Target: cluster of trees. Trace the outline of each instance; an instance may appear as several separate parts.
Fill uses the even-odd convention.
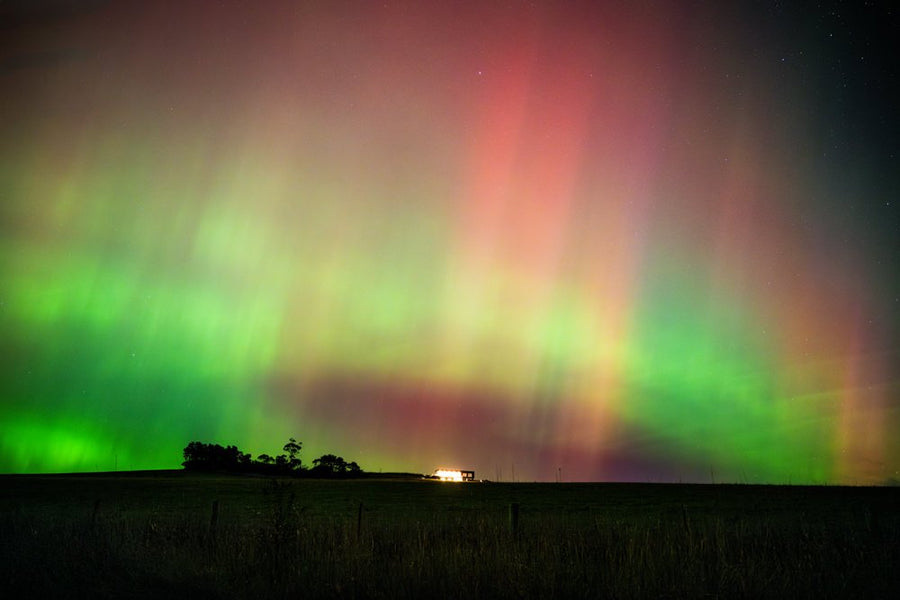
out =
[[[326,477],[333,476],[353,476],[361,474],[362,470],[356,462],[346,462],[342,457],[331,454],[327,454],[313,460],[313,466],[309,473],[314,476],[322,476]]]
[[[192,441],[184,448],[182,465],[186,470],[203,471],[247,472],[264,474],[321,477],[349,477],[362,475],[363,471],[355,461],[347,462],[342,457],[331,454],[326,454],[312,461],[312,468],[307,468],[300,459],[302,443],[291,437],[282,449],[284,453],[273,457],[267,454],[261,454],[254,460],[249,453],[245,453],[233,445],[225,447],[215,444]]]

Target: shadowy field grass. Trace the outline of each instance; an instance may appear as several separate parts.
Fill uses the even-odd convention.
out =
[[[900,590],[900,488],[878,488],[633,484],[444,483],[412,480],[281,480],[172,472],[125,476],[0,476],[0,585],[11,597],[176,598],[844,598],[894,597]],[[515,528],[511,522],[512,504],[519,508]]]

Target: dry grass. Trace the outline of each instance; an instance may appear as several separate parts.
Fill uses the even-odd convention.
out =
[[[0,559],[3,587],[20,597],[363,598],[851,598],[889,597],[900,591],[900,534],[895,491],[852,488],[821,488],[818,496],[803,488],[660,486],[555,486],[551,484],[443,484],[420,482],[274,482],[212,479],[114,486],[68,480],[55,486],[71,498],[48,496],[55,484],[38,493],[20,480],[21,490],[0,497]],[[507,515],[509,501],[521,503],[520,527],[511,532]],[[210,495],[217,497],[220,508],[213,526]],[[105,492],[98,505],[86,500]]]

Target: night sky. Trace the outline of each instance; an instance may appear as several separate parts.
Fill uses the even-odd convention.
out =
[[[251,453],[277,453],[290,435],[304,442],[304,462],[331,451],[370,470],[430,472],[438,466],[468,468],[489,479],[667,481],[872,484],[900,478],[900,46],[900,11],[887,2],[179,2],[0,1],[0,473],[177,468],[189,440],[234,444]]]

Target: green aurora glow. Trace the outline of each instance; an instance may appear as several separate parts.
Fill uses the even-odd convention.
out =
[[[235,4],[190,3],[178,13],[123,1],[58,19],[19,19],[3,44],[4,115],[0,159],[0,326],[4,359],[0,382],[0,472],[41,472],[178,467],[182,447],[191,440],[233,443],[254,454],[277,451],[290,435],[304,441],[304,459],[336,451],[370,469],[429,471],[438,466],[472,468],[488,478],[514,467],[520,479],[553,479],[561,466],[569,479],[693,480],[870,483],[896,476],[900,463],[897,368],[896,202],[876,159],[841,163],[846,177],[833,184],[834,159],[820,157],[820,129],[832,116],[816,99],[832,83],[807,77],[815,63],[785,79],[778,59],[787,31],[769,23],[770,47],[753,49],[754,25],[738,25],[748,7],[721,12],[722,28],[667,3],[654,15],[636,8],[611,16],[600,9],[444,9],[434,6],[309,5],[301,14],[281,2],[255,12]],[[40,52],[57,59],[34,67],[11,68]],[[817,43],[811,34],[797,42],[810,53]],[[709,57],[687,40],[720,50]]]

